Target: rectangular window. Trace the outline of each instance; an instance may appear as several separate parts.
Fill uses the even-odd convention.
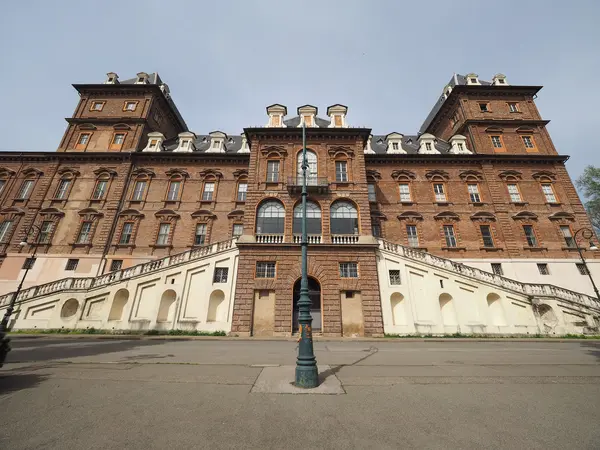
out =
[[[23,200],[28,199],[34,184],[34,180],[24,180],[18,192],[16,199],[19,200]]]
[[[123,260],[112,260],[111,263],[110,267],[110,271],[112,272],[116,271],[121,270],[122,266]]]
[[[22,269],[32,269],[35,263],[36,259],[35,257],[30,257],[26,258],[23,264]]]
[[[504,275],[503,270],[501,263],[491,263],[492,272],[496,275],[502,276]]]
[[[491,228],[489,225],[480,225],[480,229],[484,246],[485,247],[489,248],[493,248],[494,247],[494,243],[492,235]]]
[[[435,201],[438,202],[446,202],[447,200],[445,192],[444,184],[438,183],[440,184],[434,184],[433,186],[435,197]]]
[[[507,187],[509,194],[511,202],[515,203],[519,203],[523,201],[522,200],[520,192],[517,185],[515,184],[508,184]]]
[[[156,244],[159,245],[168,245],[170,240],[171,223],[162,223],[161,225],[160,223]]]
[[[401,285],[400,270],[389,270],[389,279],[390,285]]]
[[[181,181],[171,181],[169,185],[169,187],[167,195],[167,201],[177,201],[179,198],[179,193],[181,185]]]
[[[213,200],[214,195],[215,191],[215,183],[204,183],[204,189],[202,192],[202,201],[205,202],[212,202]]]
[[[6,184],[6,180],[0,180],[0,193],[2,192]]]
[[[410,190],[410,185],[407,183],[401,183],[403,184],[399,184],[400,200],[402,202],[412,202]]]
[[[79,259],[68,259],[66,264],[65,269],[67,271],[72,271],[76,270],[77,267],[79,262]]]
[[[267,182],[279,182],[280,161],[268,161],[267,164]]]
[[[117,150],[121,149],[124,143],[125,138],[126,134],[124,133],[114,133],[112,141],[110,147],[111,150]]]
[[[532,225],[524,225],[523,227],[528,246],[531,247],[538,247],[538,244],[536,236]]]
[[[537,265],[539,273],[542,275],[550,275],[548,264],[544,263],[538,263]]]
[[[42,244],[46,244],[50,243],[52,234],[53,226],[53,222],[51,221],[43,221],[40,227],[40,233],[39,235],[38,242]]]
[[[489,112],[489,107],[488,103],[479,103],[479,107],[481,112]]]
[[[552,184],[549,183],[545,183],[540,186],[542,186],[542,190],[546,199],[547,203],[557,203],[557,200]]]
[[[357,278],[358,276],[358,272],[357,263],[355,262],[344,262],[346,263],[341,263],[339,264],[340,276],[342,278]]]
[[[395,150],[399,150],[399,144],[397,142],[393,142],[392,145],[392,149]]]
[[[514,102],[508,102],[509,112],[513,113],[515,112],[519,112],[518,103]]]
[[[240,183],[242,182],[238,183],[237,197],[237,201],[240,202],[245,202],[247,198],[247,190],[248,186],[247,183]]]
[[[78,150],[85,150],[89,142],[91,135],[91,133],[81,133],[77,141],[76,148]]]
[[[446,245],[448,247],[457,247],[457,242],[455,234],[454,226],[452,225],[444,225],[443,228]]]
[[[119,244],[124,245],[126,245],[130,243],[132,239],[133,229],[134,222],[125,222],[123,225],[121,234],[119,242]]]
[[[372,235],[375,237],[379,237],[379,239],[382,235],[381,226],[379,223],[372,223]]]
[[[135,111],[137,104],[137,102],[133,101],[129,101],[125,102],[124,110],[127,111]]]
[[[481,196],[480,196],[478,184],[468,184],[468,189],[470,200],[473,203],[480,203],[481,201]]]
[[[419,245],[419,241],[418,236],[417,229],[416,225],[407,225],[406,228],[408,243],[409,247],[418,247]]]
[[[10,231],[12,227],[12,222],[11,220],[7,220],[0,223],[0,243],[4,243],[7,241],[10,234]]]
[[[206,242],[207,229],[207,225],[205,224],[197,224],[195,234],[194,245],[204,245]]]
[[[131,200],[134,201],[142,201],[144,197],[144,193],[146,188],[146,181],[137,181],[135,184]]]
[[[535,149],[535,144],[532,136],[521,136],[523,142],[526,149]]]
[[[152,139],[149,144],[149,148],[152,148],[150,149],[156,148],[158,144],[158,140],[154,139]]]
[[[432,144],[428,142],[425,145],[427,151],[431,151],[432,149]]]
[[[571,230],[572,229],[568,226],[560,226],[560,230],[562,234],[565,241],[567,247],[571,247],[574,248],[576,247],[576,243],[574,239]]]
[[[576,266],[578,270],[581,275],[589,275],[589,272],[586,265],[582,263],[576,263]]]
[[[77,239],[76,243],[79,244],[87,244],[90,242],[92,226],[92,222],[90,221],[84,221],[81,225],[79,233]]]
[[[347,182],[348,180],[347,166],[347,162],[345,161],[337,161],[335,162],[336,174],[336,182]]]
[[[243,224],[234,224],[233,226],[232,235],[233,237],[237,237],[242,235],[243,233]]]
[[[106,193],[108,182],[105,180],[98,180],[96,184],[92,195],[92,199],[95,200],[100,200],[104,198]]]
[[[213,279],[213,283],[227,283],[228,275],[228,268],[222,268],[216,267],[218,268],[215,268]]]
[[[275,278],[276,268],[276,262],[256,262],[256,278]]]
[[[58,187],[55,194],[55,199],[65,199],[71,182],[71,180],[62,179],[64,180],[60,180]]]
[[[501,137],[497,135],[493,135],[495,136],[491,136],[491,140],[494,148],[503,148]]]
[[[96,101],[92,102],[90,110],[93,111],[102,111],[104,104],[104,102],[101,102]]]
[[[374,184],[369,183],[368,186],[368,198],[369,202],[375,202],[377,201],[376,190],[376,185]]]

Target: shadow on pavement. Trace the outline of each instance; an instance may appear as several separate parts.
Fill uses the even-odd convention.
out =
[[[46,375],[34,374],[26,374],[20,373],[18,374],[0,374],[0,396],[14,392],[35,387],[48,378]]]
[[[6,359],[6,364],[17,363],[27,363],[88,356],[93,356],[111,353],[127,351],[136,348],[153,346],[165,343],[159,340],[121,340],[117,341],[87,340],[63,340],[53,339],[50,343],[36,340],[33,348],[21,348],[17,345],[12,348]],[[49,344],[61,344],[58,346],[53,346]]]
[[[583,342],[581,343],[580,346],[586,348],[588,354],[589,354],[596,357],[596,359],[600,361],[600,340],[595,340],[597,341]]]

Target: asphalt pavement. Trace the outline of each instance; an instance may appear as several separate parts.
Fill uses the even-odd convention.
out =
[[[255,384],[269,373],[295,364],[296,343],[288,341],[220,340],[150,340],[27,338],[15,337],[6,365],[0,371],[0,449],[162,449],[166,447],[181,449],[317,449],[600,449],[600,341],[548,342],[533,340],[522,342],[417,342],[400,340],[315,342],[318,365],[329,366],[321,377],[342,387],[331,395],[299,395],[257,391]]]

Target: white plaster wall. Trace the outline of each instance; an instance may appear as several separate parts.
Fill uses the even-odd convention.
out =
[[[172,266],[159,271],[140,276],[121,282],[87,291],[62,292],[26,301],[17,305],[12,322],[12,329],[83,328],[91,328],[113,330],[146,330],[153,329],[164,330],[177,329],[230,332],[239,250],[234,246],[229,250],[208,256],[201,259]],[[168,317],[166,321],[157,321],[162,294],[168,290],[173,290],[176,295],[175,302],[169,310]],[[121,318],[114,320],[108,320],[117,292],[124,289],[129,293]],[[223,292],[223,300],[212,316],[208,317],[211,295],[216,289]],[[215,267],[228,267],[227,283],[212,283]],[[70,299],[74,299],[79,303],[76,313],[69,317],[62,317],[61,310]],[[0,308],[1,315],[5,308]]]
[[[393,253],[381,251],[378,256],[378,270],[384,327],[385,334],[450,334],[454,333],[475,334],[531,334],[546,333],[550,334],[583,333],[586,326],[597,327],[600,308],[593,311],[567,301],[547,298],[536,299],[536,303],[545,304],[552,308],[556,320],[550,327],[543,323],[535,312],[533,302],[528,296],[489,284],[454,272],[407,259]],[[390,285],[389,270],[400,270],[401,285]],[[440,297],[450,302],[443,302],[444,308],[440,308]],[[547,277],[546,283],[554,283],[553,277]]]
[[[592,296],[596,295],[588,276],[580,274],[575,263],[581,263],[580,259],[539,259],[534,260],[504,259],[457,259],[456,261],[488,272],[492,272],[491,263],[501,263],[505,278],[506,277],[525,283],[551,284],[567,289]],[[600,288],[600,261],[586,259],[590,272],[597,286]],[[551,275],[541,275],[538,270],[537,263],[547,263]]]

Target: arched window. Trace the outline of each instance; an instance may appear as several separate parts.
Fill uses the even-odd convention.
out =
[[[317,185],[317,180],[318,170],[317,157],[316,153],[310,150],[306,151],[307,162],[308,166],[306,174],[307,178],[307,185]],[[302,165],[303,161],[303,153],[304,152],[300,151],[297,156],[297,172],[298,182],[301,183],[303,175]]]
[[[321,234],[321,212],[320,207],[315,203],[308,200],[306,205],[307,211],[307,219],[306,223],[307,229],[307,234]],[[302,233],[302,204],[301,202],[294,208],[293,229],[293,233],[298,234]]]
[[[331,209],[330,222],[331,234],[345,234],[358,235],[358,213],[356,207],[351,202],[345,201],[339,201],[332,204]]]
[[[267,200],[259,207],[257,216],[256,227],[257,234],[284,234],[285,211],[283,205],[279,202],[275,200]]]

